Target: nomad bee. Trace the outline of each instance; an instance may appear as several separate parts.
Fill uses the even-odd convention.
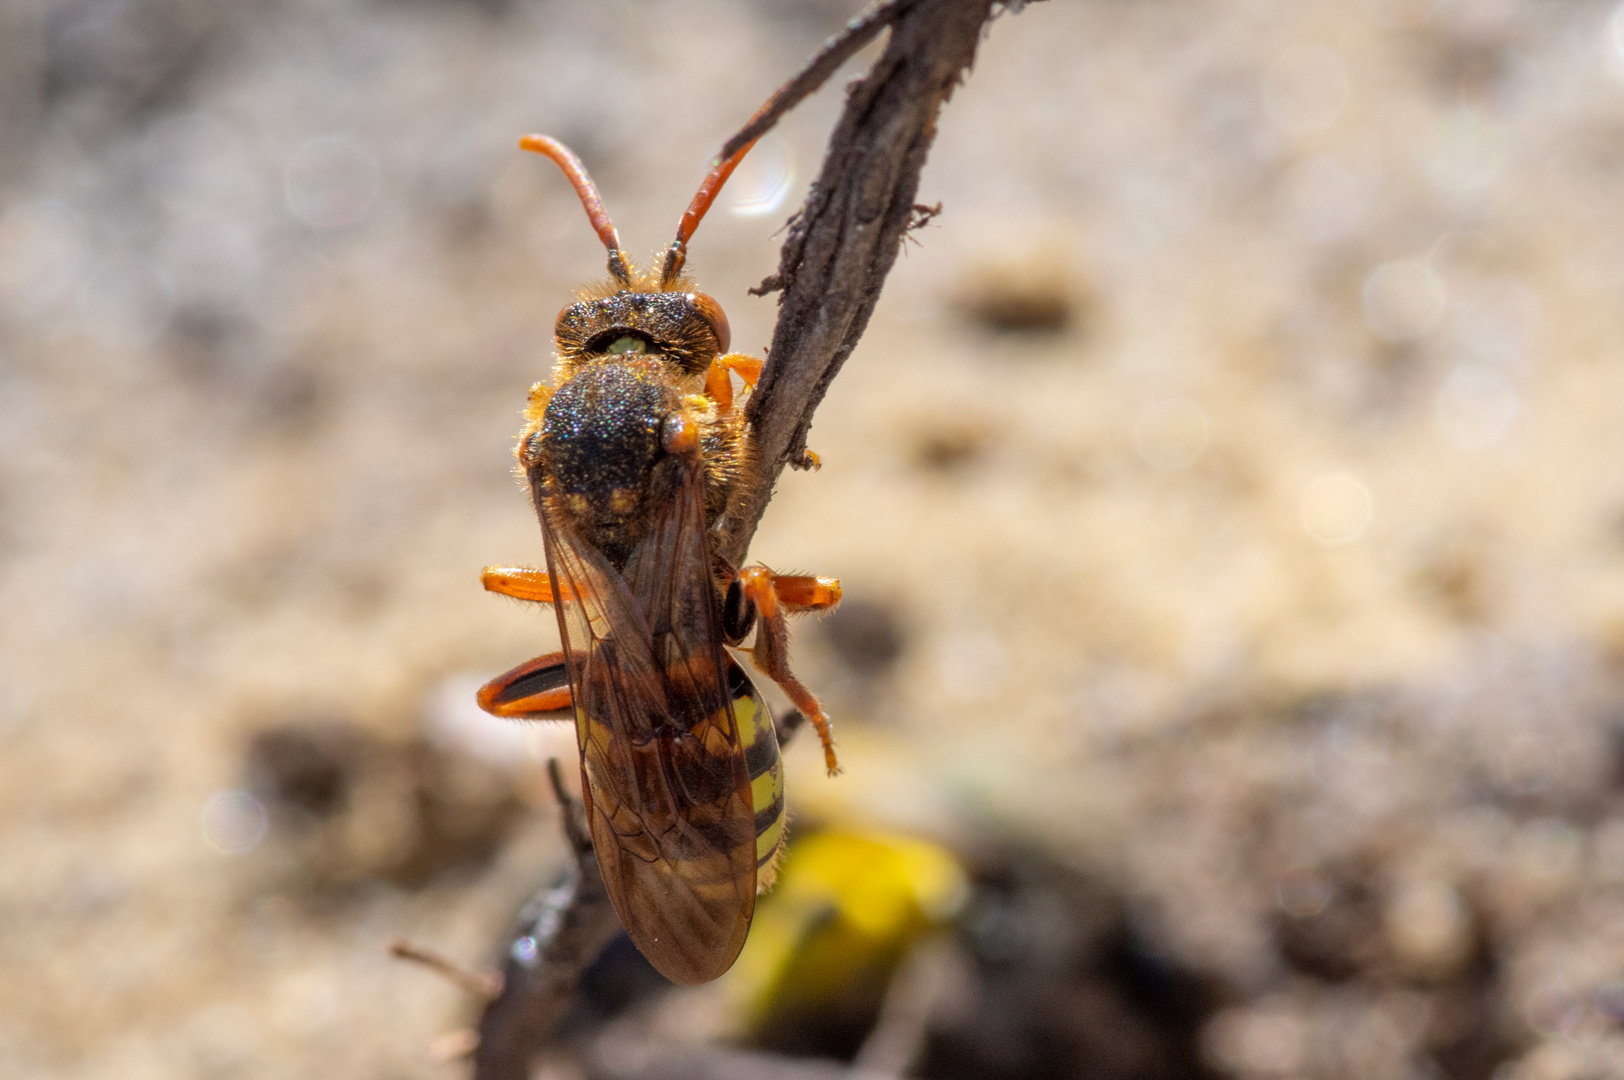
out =
[[[753,477],[752,432],[733,393],[732,374],[753,388],[763,361],[728,351],[731,332],[720,306],[683,275],[687,242],[748,147],[715,164],[679,222],[676,239],[655,266],[641,273],[628,261],[591,180],[576,155],[550,137],[526,136],[520,146],[551,158],[569,178],[608,254],[609,280],[586,289],[557,317],[555,380],[533,386],[515,456],[541,525],[547,570],[489,567],[482,576],[487,590],[556,607],[563,649],[521,665],[482,687],[477,702],[498,717],[575,720],[591,836],[609,896],[632,940],[662,973],[679,984],[701,984],[727,971],[743,946],[758,892],[770,884],[785,835],[783,772],[772,717],[741,665],[728,653],[754,631],[753,666],[777,683],[819,732],[829,773],[838,772],[827,717],[788,665],[786,615],[834,607],[840,597],[838,580],[776,574],[763,566],[731,567],[712,550],[713,527]]]

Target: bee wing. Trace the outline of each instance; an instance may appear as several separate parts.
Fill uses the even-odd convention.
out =
[[[619,572],[597,550],[576,540],[547,505],[541,508],[549,570],[559,587],[558,613],[574,698],[588,816],[604,884],[629,935],[660,972],[679,984],[701,984],[728,970],[741,948],[753,913],[755,890],[755,837],[750,780],[727,684],[704,512],[702,467],[686,464],[675,498]]]

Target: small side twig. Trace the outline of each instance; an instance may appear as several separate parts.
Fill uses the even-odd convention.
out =
[[[584,805],[569,794],[564,784],[561,767],[558,758],[548,758],[547,768],[550,785],[561,810],[561,826],[572,850],[579,859],[591,854],[593,850]]]
[[[472,971],[465,968],[441,954],[403,939],[398,939],[390,944],[390,954],[396,958],[415,963],[427,968],[453,984],[481,1000],[488,1001],[499,995],[502,988],[502,979],[494,973]]]

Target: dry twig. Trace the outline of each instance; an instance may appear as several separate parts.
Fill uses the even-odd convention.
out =
[[[498,996],[501,991],[501,978],[495,974],[472,971],[464,968],[443,955],[403,939],[398,939],[390,945],[391,956],[418,964],[434,972],[464,991],[477,998],[488,1001]]]
[[[722,147],[715,160],[725,160],[772,128],[778,120],[803,99],[815,92],[846,61],[859,51],[883,29],[920,0],[880,0],[863,12],[848,21],[843,31],[831,38],[814,58],[793,78],[776,92],[751,120]]]
[[[582,974],[620,930],[620,924],[605,890],[588,834],[582,806],[564,789],[557,759],[549,760],[549,775],[562,812],[564,829],[577,860],[571,880],[540,892],[526,906],[506,949],[501,992],[487,1004],[478,1027],[479,1041],[474,1053],[476,1080],[525,1080],[534,1054],[551,1041],[573,1003]]]
[[[891,25],[887,47],[866,76],[852,86],[820,173],[793,222],[777,271],[757,291],[783,291],[768,363],[747,407],[761,469],[753,489],[720,527],[719,554],[735,565],[741,563],[783,466],[805,462],[806,436],[815,409],[864,330],[906,231],[915,219],[915,195],[941,107],[973,61],[984,27],[997,7],[993,0],[917,0],[880,4],[852,23],[870,37],[882,21]],[[819,58],[839,52],[832,43]]]

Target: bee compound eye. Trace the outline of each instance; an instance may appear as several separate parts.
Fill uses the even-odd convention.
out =
[[[559,311],[555,321],[555,338],[561,341],[579,339],[585,332],[582,327],[587,326],[585,304],[577,302],[566,306]]]
[[[727,353],[731,343],[731,335],[729,323],[719,304],[706,294],[697,291],[687,294],[687,299],[693,311],[701,317],[710,328],[717,341],[719,353]]]

